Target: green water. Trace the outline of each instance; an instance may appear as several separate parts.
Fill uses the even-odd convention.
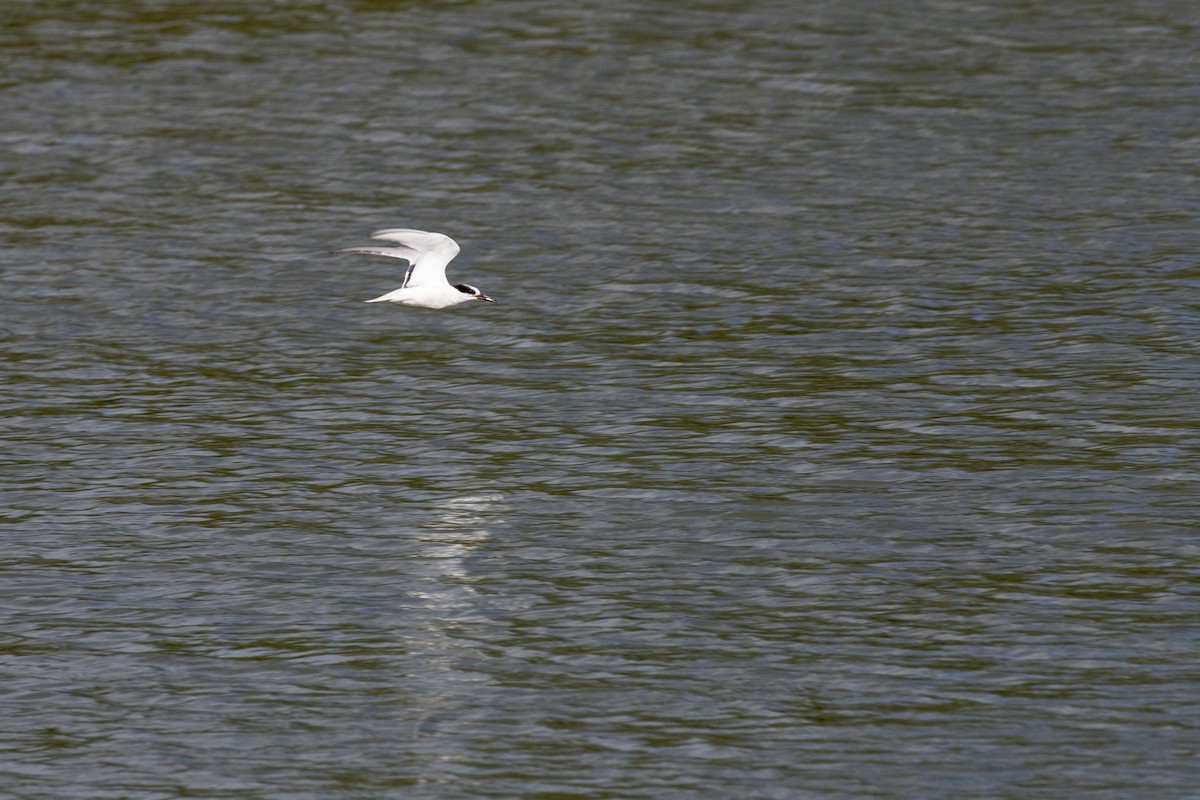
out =
[[[0,31],[3,283],[0,299],[0,519],[2,525],[0,795],[25,798],[1179,798],[1196,793],[1197,359],[1196,15],[1187,3],[1061,2],[1045,10],[1001,4],[585,3],[143,3],[11,3]],[[362,304],[400,282],[401,261],[331,255],[383,226],[444,231],[463,246],[449,273],[499,301],[434,312]]]

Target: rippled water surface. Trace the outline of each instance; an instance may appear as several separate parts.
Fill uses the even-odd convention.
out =
[[[1200,156],[1197,11],[1187,2],[696,2],[221,2],[11,2],[0,34],[1,422],[0,793],[16,798],[1200,798],[1198,581]],[[399,284],[402,261],[330,254],[385,226],[445,231],[464,248],[450,272],[499,300],[435,312],[360,303]]]

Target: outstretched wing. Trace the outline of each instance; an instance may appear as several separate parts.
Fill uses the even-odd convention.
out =
[[[404,259],[409,262],[401,288],[408,286],[416,262],[421,254],[417,251],[407,247],[377,247],[361,246],[340,249],[334,252],[387,256]]]
[[[396,246],[363,246],[340,249],[336,252],[387,256],[407,260],[410,264],[400,288],[414,287],[435,283],[446,283],[445,272],[447,264],[459,253],[459,246],[449,237],[442,234],[408,229],[385,229],[372,234],[370,238],[393,242]]]
[[[393,242],[403,249],[413,251],[417,254],[404,285],[414,287],[434,283],[446,283],[445,270],[449,262],[455,258],[460,251],[458,244],[445,234],[407,229],[385,229],[373,233],[370,238]]]

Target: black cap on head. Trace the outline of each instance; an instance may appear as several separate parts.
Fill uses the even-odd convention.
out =
[[[477,299],[492,302],[496,302],[485,295],[475,287],[465,284],[456,284],[454,288]]]

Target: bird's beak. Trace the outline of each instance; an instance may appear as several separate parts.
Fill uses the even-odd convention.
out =
[[[497,302],[489,297],[480,293],[476,298],[476,299],[488,302]]]

